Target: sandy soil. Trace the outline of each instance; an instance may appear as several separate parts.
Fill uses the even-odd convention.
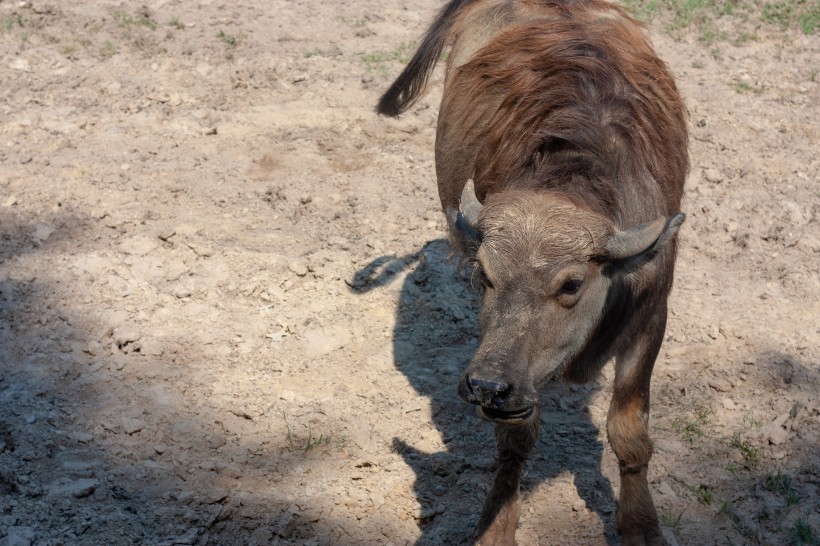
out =
[[[372,110],[440,2],[152,0],[145,5],[103,0],[46,3],[0,0],[0,545],[79,544],[459,544],[475,524],[493,467],[492,428],[455,396],[456,380],[476,346],[476,293],[457,277],[447,251],[435,187],[432,153],[441,75],[423,102],[399,120],[381,119]],[[657,24],[651,38],[676,75],[691,112],[692,166],[668,335],[653,382],[651,486],[668,534],[682,544],[789,544],[820,536],[818,440],[820,436],[820,227],[820,82],[820,37],[750,23],[757,40],[704,44],[685,34],[674,39]],[[618,544],[613,522],[617,467],[603,430],[612,373],[609,367],[597,383],[584,387],[557,386],[544,395],[544,427],[525,481],[525,506],[518,534],[520,545]]]

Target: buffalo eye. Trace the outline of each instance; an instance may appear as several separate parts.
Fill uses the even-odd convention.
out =
[[[575,294],[579,291],[582,285],[582,280],[568,280],[563,283],[560,290],[562,294],[566,294],[570,295]]]
[[[491,282],[483,268],[479,266],[477,269],[477,273],[479,281],[484,289],[493,289],[493,283]]]

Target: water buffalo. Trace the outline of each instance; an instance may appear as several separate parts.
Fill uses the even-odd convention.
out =
[[[664,334],[676,252],[676,234],[685,216],[678,211],[689,166],[685,109],[669,71],[647,41],[642,26],[617,6],[601,0],[451,0],[440,12],[404,71],[380,99],[378,113],[397,117],[417,100],[445,47],[450,46],[435,145],[439,195],[450,226],[453,241],[473,268],[483,288],[479,346],[458,387],[459,395],[496,423],[499,467],[479,521],[476,538],[482,544],[513,544],[521,505],[519,487],[522,465],[532,450],[540,425],[538,389],[555,377],[578,383],[592,379],[611,358],[615,363],[614,393],[607,418],[607,436],[619,463],[621,483],[616,523],[624,545],[665,544],[647,482],[647,468],[653,449],[648,433],[650,377]]]

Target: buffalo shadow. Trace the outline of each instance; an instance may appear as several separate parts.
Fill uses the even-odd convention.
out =
[[[437,452],[427,452],[416,439],[394,438],[393,448],[415,472],[414,493],[421,508],[417,518],[421,532],[417,545],[470,544],[483,502],[494,475],[496,453],[493,424],[479,418],[474,406],[461,401],[457,394],[458,379],[477,349],[479,294],[471,284],[468,271],[460,271],[445,239],[437,239],[427,243],[417,252],[401,257],[382,256],[372,261],[356,273],[351,284],[354,292],[363,293],[381,287],[406,270],[399,298],[393,340],[394,363],[397,370],[405,375],[418,394],[430,399],[432,423],[447,448]],[[565,472],[572,473],[578,493],[587,506],[602,522],[607,544],[618,544],[614,517],[615,501],[611,483],[601,472],[601,459],[604,447],[597,437],[597,428],[586,409],[592,396],[599,388],[595,382],[582,387],[557,382],[549,385],[542,397],[542,429],[522,480],[525,514],[529,495],[541,484]]]

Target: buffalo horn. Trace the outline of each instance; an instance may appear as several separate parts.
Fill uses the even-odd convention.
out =
[[[685,214],[679,213],[669,218],[662,217],[655,220],[614,234],[605,244],[605,249],[607,257],[614,260],[626,259],[642,253],[654,247],[660,249],[667,241],[673,237],[685,218]]]
[[[474,181],[470,178],[465,185],[462,192],[460,202],[460,209],[466,221],[473,227],[477,226],[478,218],[483,206],[478,200],[475,193]]]

